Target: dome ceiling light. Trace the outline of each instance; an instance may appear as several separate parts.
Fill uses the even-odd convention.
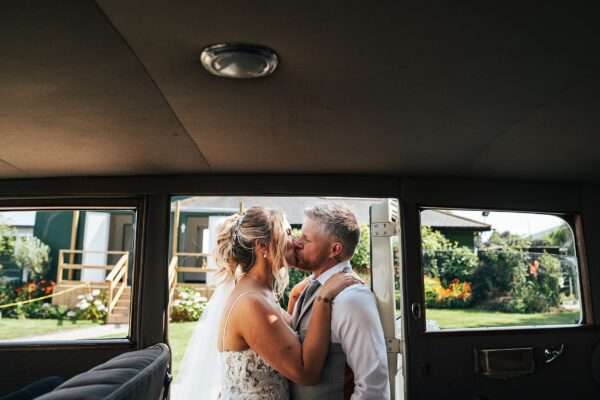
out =
[[[277,66],[279,61],[277,54],[271,49],[267,47],[257,45],[237,43],[224,43],[211,45],[203,49],[200,58],[202,64],[207,71],[214,75],[227,78],[244,79],[265,77],[273,73]]]

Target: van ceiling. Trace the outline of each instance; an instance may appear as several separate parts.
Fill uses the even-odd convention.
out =
[[[526,5],[521,2],[489,2],[309,1],[298,2],[254,1],[47,0],[39,1],[6,0],[2,2],[0,77],[0,177],[24,177],[198,173],[350,173],[588,181],[600,179],[600,96],[600,35],[594,13],[571,3]],[[239,41],[267,45],[277,51],[282,63],[272,77],[256,80],[228,80],[208,75],[198,61],[203,46],[226,41]]]

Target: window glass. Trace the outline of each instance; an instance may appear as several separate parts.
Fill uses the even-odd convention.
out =
[[[421,211],[421,237],[426,313],[426,331],[449,329],[578,324],[581,319],[579,273],[573,232],[565,220],[555,215],[477,210],[456,210],[426,209]]]
[[[5,210],[0,210],[0,340],[4,342],[10,341],[61,340],[123,338],[128,337],[134,265],[136,213],[133,209],[113,209],[109,209]]]

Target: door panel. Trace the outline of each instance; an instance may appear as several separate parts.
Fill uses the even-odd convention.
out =
[[[572,186],[534,184],[528,185],[500,183],[494,184],[455,180],[409,180],[404,183],[401,197],[404,240],[404,304],[406,348],[405,358],[408,399],[446,398],[453,399],[587,398],[600,394],[600,385],[595,382],[592,355],[600,338],[598,330],[594,323],[590,292],[595,284],[591,279],[593,269],[586,270],[588,258],[582,259],[582,255],[595,253],[588,236],[584,237],[588,246],[585,252],[578,249],[583,291],[582,296],[585,317],[581,325],[563,326],[496,328],[474,330],[426,332],[425,328],[427,317],[423,279],[424,267],[422,252],[419,211],[424,207],[492,209],[566,214],[581,217],[572,219],[582,221],[575,231],[582,235],[592,227],[597,218],[590,218],[583,208],[579,192]],[[514,348],[533,348],[534,369],[531,374],[502,378],[487,376],[477,369],[477,354],[484,349],[509,349]],[[546,363],[545,349],[556,349],[564,344],[564,352],[550,363]],[[419,307],[426,312],[420,316],[410,310]],[[580,245],[584,238],[580,236],[576,238]]]

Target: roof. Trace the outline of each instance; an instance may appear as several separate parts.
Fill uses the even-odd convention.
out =
[[[574,2],[520,2],[515,6],[500,2],[419,2],[385,1],[255,2],[232,0],[226,2],[135,0],[68,0],[20,1],[3,1],[0,16],[2,59],[0,66],[0,130],[3,140],[0,150],[0,178],[172,174],[289,174],[330,173],[430,177],[474,177],[568,181],[599,180],[600,107],[600,52],[596,51],[600,37],[596,14]],[[205,46],[229,40],[249,42],[273,47],[282,63],[271,77],[254,80],[226,80],[203,71],[198,57]]]
[[[487,231],[491,230],[491,225],[478,221],[464,217],[452,214],[450,211],[432,210],[424,210],[421,214],[421,221],[422,225],[430,226],[436,228],[445,228],[460,229],[476,231]]]

